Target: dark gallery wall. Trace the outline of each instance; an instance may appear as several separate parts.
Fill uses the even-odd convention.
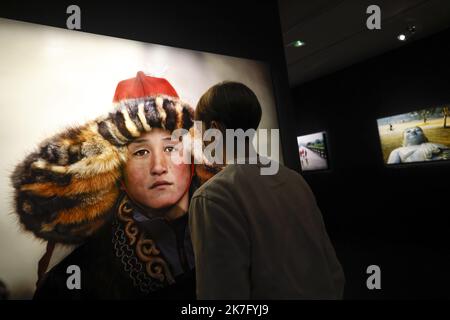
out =
[[[450,218],[450,163],[435,163],[422,166],[409,166],[390,168],[384,166],[377,131],[377,118],[450,103],[450,29],[428,38],[410,43],[396,50],[292,89],[295,117],[296,136],[323,130],[328,131],[331,167],[328,172],[304,173],[316,196],[325,218],[331,236],[335,243],[347,277],[346,298],[421,298],[450,297]],[[366,287],[366,267],[372,264],[379,265],[381,269],[381,291],[369,291]],[[301,166],[297,160],[297,169]]]

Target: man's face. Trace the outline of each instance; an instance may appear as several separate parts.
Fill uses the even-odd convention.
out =
[[[184,197],[188,197],[187,191],[190,180],[190,165],[182,163],[178,165],[173,163],[171,159],[171,153],[180,151],[176,148],[178,141],[171,141],[171,136],[170,132],[159,128],[155,128],[150,132],[145,134],[134,140],[128,147],[128,157],[125,169],[125,185],[130,196],[136,201],[143,205],[153,209],[160,209],[172,206],[181,201]]]

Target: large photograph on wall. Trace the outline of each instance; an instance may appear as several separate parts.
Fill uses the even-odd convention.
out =
[[[384,163],[388,165],[394,165],[408,163],[421,163],[450,160],[450,124],[448,119],[449,113],[449,106],[439,106],[414,110],[410,112],[383,118],[377,119],[379,136],[381,144]]]
[[[169,163],[168,154],[176,149],[167,138],[174,129],[190,127],[198,100],[211,86],[226,81],[242,82],[255,93],[261,105],[262,117],[259,128],[278,129],[277,114],[269,66],[265,62],[104,36],[4,19],[0,19],[0,97],[2,112],[0,123],[0,173],[0,292],[9,292],[9,299],[27,299],[33,297],[38,279],[40,289],[51,278],[60,291],[69,294],[66,287],[67,272],[64,263],[80,264],[84,286],[91,286],[96,298],[145,298],[161,289],[169,296],[184,299],[183,292],[164,289],[180,279],[192,279],[193,261],[192,249],[187,241],[182,255],[178,255],[174,231],[157,225],[159,220],[142,213],[142,205],[161,213],[179,205],[186,212],[186,198],[192,195],[193,171],[189,165]],[[145,164],[148,156],[161,153],[150,174]],[[141,228],[156,228],[158,232],[143,232]],[[92,256],[88,259],[72,260],[86,254]],[[161,241],[150,237],[164,233]],[[90,241],[99,235],[101,241]]]
[[[299,136],[297,137],[298,149],[301,165],[302,171],[311,171],[326,170],[329,168],[328,161],[328,154],[326,136],[326,132],[319,132],[311,134]]]

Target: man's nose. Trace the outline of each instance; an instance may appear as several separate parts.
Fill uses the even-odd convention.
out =
[[[150,171],[152,175],[161,175],[165,173],[167,173],[167,165],[166,160],[163,154],[161,153],[157,153],[159,154],[154,154],[151,166]]]

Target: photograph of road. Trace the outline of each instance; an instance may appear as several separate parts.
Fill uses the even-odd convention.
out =
[[[302,171],[324,170],[328,169],[328,160],[325,137],[326,133],[324,132],[316,133],[297,137],[298,146],[301,165]]]

